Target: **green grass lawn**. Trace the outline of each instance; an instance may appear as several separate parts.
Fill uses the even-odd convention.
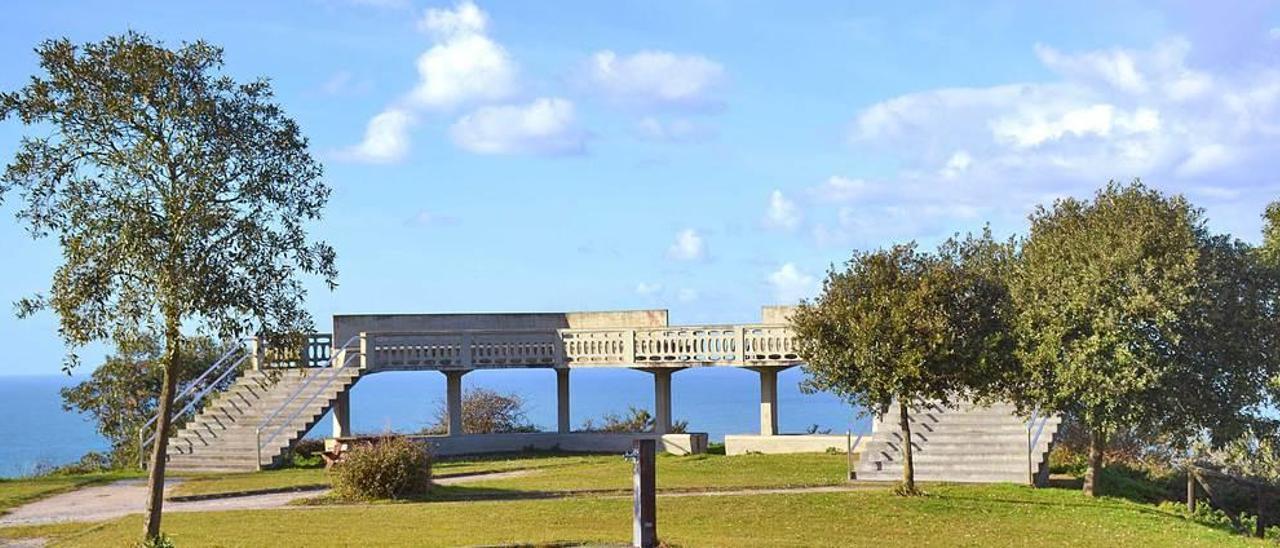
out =
[[[673,456],[663,454],[658,462],[663,471],[658,480],[660,489],[688,489],[835,485],[842,483],[846,471],[845,456],[821,454],[720,456],[716,455]],[[631,463],[615,455],[573,455],[533,454],[442,461],[435,463],[433,473],[439,478],[454,476],[521,470],[529,472],[519,477],[468,482],[467,487],[477,489],[551,492],[627,490],[631,485]],[[185,481],[172,489],[169,496],[187,496],[291,488],[329,483],[327,474],[323,468],[291,468],[279,470],[245,473],[197,474],[185,476]]]
[[[141,477],[141,472],[111,472],[95,474],[73,475],[55,475],[26,479],[0,479],[0,515],[15,507],[46,497],[84,487],[101,484],[122,479]]]
[[[951,486],[933,485],[929,497],[899,498],[882,489],[831,493],[661,497],[658,502],[659,534],[665,541],[682,546],[758,546],[869,545],[953,546],[957,545],[1204,546],[1259,545],[1254,541],[1193,523],[1150,506],[1117,499],[1090,500],[1074,490],[1036,489],[1010,485]],[[165,529],[179,546],[290,546],[391,545],[433,546],[568,542],[627,542],[630,534],[630,500],[625,497],[573,497],[542,500],[395,503],[276,510],[170,514],[165,517]],[[140,531],[140,518],[135,516],[96,525],[83,524],[0,529],[0,538],[42,537],[64,546],[111,546],[132,544]]]

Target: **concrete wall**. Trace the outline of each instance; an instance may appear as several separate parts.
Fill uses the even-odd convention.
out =
[[[470,313],[448,314],[383,314],[337,315],[333,316],[333,336],[335,345],[341,345],[351,337],[361,332],[403,332],[449,330],[509,330],[579,328],[642,327],[659,327],[668,325],[668,311],[659,309],[646,310],[548,313]]]
[[[726,455],[740,455],[748,452],[770,454],[793,453],[824,453],[830,448],[843,453],[846,449],[848,441],[845,435],[830,435],[785,434],[772,436],[752,435],[725,435]],[[864,436],[854,449],[855,453],[859,451],[870,441],[870,436]],[[856,433],[853,438],[857,440]]]
[[[782,324],[789,323],[791,314],[795,311],[796,306],[764,306],[762,309],[762,323],[769,324]]]
[[[678,455],[697,454],[706,452],[708,440],[707,433],[672,434],[660,435],[649,433],[616,433],[582,432],[572,433],[539,432],[533,433],[477,434],[454,436],[407,436],[428,443],[434,455],[447,456],[518,452],[529,449],[595,453],[622,453],[631,449],[634,439],[655,439],[659,441],[658,450]],[[332,439],[326,441],[326,447],[333,447],[336,441]]]

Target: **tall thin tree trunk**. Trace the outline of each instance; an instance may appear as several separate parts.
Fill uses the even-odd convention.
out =
[[[914,481],[914,468],[912,438],[908,407],[905,400],[899,400],[900,416],[900,424],[903,437],[903,452],[904,456],[903,475],[903,491],[906,493],[914,493],[916,489]]]
[[[1095,497],[1099,495],[1101,477],[1101,473],[1103,466],[1103,450],[1105,443],[1105,438],[1101,429],[1095,427],[1090,430],[1089,439],[1090,443],[1089,448],[1088,465],[1084,482],[1083,490],[1086,495]]]
[[[160,396],[155,438],[150,463],[148,483],[148,497],[146,506],[145,539],[153,539],[160,535],[167,453],[167,445],[169,440],[173,400],[176,383],[177,364],[179,356],[180,333],[177,318],[166,321],[166,348],[163,366],[163,384]]]

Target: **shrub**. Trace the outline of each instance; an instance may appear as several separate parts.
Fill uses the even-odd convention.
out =
[[[431,457],[423,445],[402,437],[386,436],[375,440],[370,444],[356,446],[345,454],[342,460],[330,470],[334,495],[342,499],[355,500],[392,499],[429,492],[431,484]]]
[[[466,392],[462,399],[462,418],[464,433],[489,433],[538,432],[537,427],[528,422],[524,409],[525,403],[522,397],[514,393],[501,393],[487,388],[476,388]],[[428,434],[442,434],[448,432],[448,415],[447,408],[443,406],[437,411],[436,422],[422,431]]]
[[[304,438],[296,443],[292,448],[287,451],[284,461],[286,467],[301,468],[315,468],[323,465],[323,453],[325,449],[324,440],[312,438]]]
[[[646,409],[629,406],[627,413],[620,415],[616,413],[607,413],[601,419],[601,424],[597,425],[589,418],[583,425],[580,430],[590,432],[612,432],[616,433],[649,432],[654,431],[655,419],[651,412]],[[671,433],[686,433],[688,429],[688,420],[677,420],[672,423]]]

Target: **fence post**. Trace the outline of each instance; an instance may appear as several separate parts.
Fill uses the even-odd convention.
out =
[[[633,546],[639,548],[651,548],[657,546],[656,523],[656,478],[655,467],[656,439],[637,439],[632,442],[635,459],[633,469]]]
[[[1197,493],[1196,480],[1193,471],[1193,465],[1189,465],[1187,471],[1187,484],[1186,489],[1187,507],[1188,513],[1193,513],[1196,511],[1197,503]]]

